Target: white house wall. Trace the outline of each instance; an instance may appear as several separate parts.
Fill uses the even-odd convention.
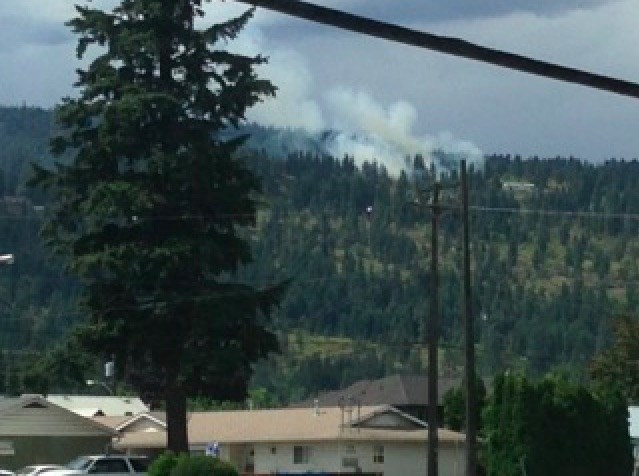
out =
[[[254,449],[255,473],[268,474],[278,472],[301,473],[317,471],[333,473],[354,473],[356,469],[342,466],[343,458],[356,458],[363,473],[382,473],[386,476],[403,476],[415,474],[425,474],[427,467],[427,446],[422,442],[357,442],[341,441],[339,442],[318,442],[266,444],[262,443],[255,444]],[[439,453],[439,476],[464,476],[464,460],[463,445],[455,446],[441,446]],[[293,464],[293,446],[311,446],[311,457],[308,464]],[[384,448],[384,463],[373,463],[373,448],[381,444]]]
[[[398,476],[414,474],[426,474],[427,468],[427,455],[428,449],[426,443],[384,443],[385,455],[383,469],[384,476]],[[440,447],[438,454],[439,460],[439,476],[462,476],[465,474],[464,451],[463,444],[456,446],[445,445]],[[364,467],[363,471],[368,471]]]
[[[275,444],[256,444],[254,448],[255,454],[255,473],[296,472],[302,473],[316,471],[331,472],[336,472],[338,468],[336,457],[337,445],[331,442],[326,443],[297,443]],[[294,446],[311,446],[311,452],[309,464],[293,464],[293,458]],[[276,450],[272,454],[272,448]]]

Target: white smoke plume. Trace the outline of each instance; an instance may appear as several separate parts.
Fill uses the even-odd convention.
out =
[[[342,87],[319,93],[306,58],[291,48],[283,49],[271,48],[258,26],[249,22],[249,27],[234,41],[228,45],[232,50],[249,55],[266,54],[270,61],[259,68],[259,74],[273,82],[278,87],[277,98],[268,99],[254,107],[248,113],[248,120],[264,126],[270,126],[290,130],[279,136],[291,139],[286,144],[282,144],[276,149],[289,150],[296,145],[307,143],[311,152],[319,151],[341,158],[346,155],[354,158],[357,164],[374,161],[386,168],[390,174],[397,175],[405,166],[407,157],[422,155],[427,163],[431,160],[437,160],[442,155],[477,162],[482,161],[482,152],[470,142],[456,140],[451,133],[443,133],[436,136],[418,136],[413,132],[418,124],[418,113],[415,107],[407,102],[399,100],[386,107],[378,102],[371,94]],[[257,15],[257,25],[268,20]],[[215,13],[218,19],[222,11],[218,9]]]
[[[397,175],[401,169],[405,167],[405,157],[413,157],[418,154],[423,156],[427,164],[436,159],[433,153],[440,152],[474,162],[480,162],[484,154],[471,142],[455,140],[451,133],[443,133],[435,137],[417,137],[413,131],[418,121],[418,113],[414,106],[404,101],[398,101],[392,104],[386,109],[367,93],[361,91],[357,92],[341,88],[328,92],[328,102],[333,112],[332,116],[336,122],[334,128],[342,132],[335,136],[329,149],[332,154],[338,157],[345,155],[353,156],[358,164],[366,160],[383,164],[391,174]]]
[[[313,84],[312,76],[303,57],[293,50],[275,50],[269,57],[269,63],[261,67],[260,71],[263,76],[273,82],[278,88],[276,100],[268,100],[255,106],[250,112],[250,119],[260,124],[283,128],[303,129],[312,133],[318,132],[326,127],[320,106],[311,96]]]

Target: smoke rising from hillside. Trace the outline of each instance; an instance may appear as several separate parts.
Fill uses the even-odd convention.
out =
[[[287,136],[295,139],[280,149],[288,151],[293,144],[308,143],[312,151],[321,151],[339,158],[345,155],[352,156],[357,164],[374,161],[385,167],[391,174],[396,175],[405,167],[405,158],[421,154],[428,163],[444,155],[451,159],[465,159],[475,162],[483,161],[483,153],[471,142],[457,140],[450,132],[432,136],[417,136],[414,131],[419,121],[417,109],[410,103],[399,100],[387,106],[382,104],[367,92],[350,90],[344,87],[328,87],[326,91],[319,92],[308,64],[309,59],[292,49],[268,49],[267,41],[258,28],[250,27],[230,46],[242,53],[252,55],[268,52],[269,63],[261,66],[259,73],[273,82],[278,88],[277,97],[258,104],[248,112],[248,119],[261,125],[290,129],[297,132]],[[298,133],[301,128],[306,134]]]
[[[436,159],[434,152],[442,152],[446,155],[479,163],[483,156],[480,150],[471,142],[455,140],[451,133],[443,133],[436,137],[418,137],[413,132],[418,120],[418,113],[414,106],[404,101],[398,101],[392,104],[386,109],[370,95],[362,91],[356,92],[340,88],[327,93],[328,102],[333,112],[332,116],[336,122],[332,127],[343,132],[337,135],[330,148],[332,154],[339,157],[345,155],[354,156],[357,162],[374,160],[382,164],[393,174],[397,174],[405,165],[405,158],[421,154],[428,163]]]

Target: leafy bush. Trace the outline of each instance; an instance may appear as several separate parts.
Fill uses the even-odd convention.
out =
[[[178,456],[170,452],[164,454],[155,460],[149,469],[148,476],[238,476],[238,473],[232,465],[217,458],[203,455],[194,455],[182,454]]]
[[[215,462],[214,465],[214,476],[238,476],[237,470],[229,463],[216,458],[212,458],[208,457]]]
[[[170,476],[171,472],[177,463],[177,457],[174,453],[170,452],[166,452],[155,459],[148,469],[148,476]]]

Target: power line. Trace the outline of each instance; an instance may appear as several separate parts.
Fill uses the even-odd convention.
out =
[[[511,214],[526,214],[535,215],[558,216],[565,216],[577,218],[613,219],[639,220],[639,213],[626,213],[604,212],[576,211],[563,210],[545,209],[533,209],[510,207],[495,207],[481,206],[477,205],[468,207],[473,211],[498,213]]]
[[[353,32],[453,55],[535,75],[598,89],[639,99],[639,84],[530,58],[523,56],[477,45],[460,39],[440,36],[415,30],[389,23],[375,20],[337,10],[316,5],[299,0],[235,0],[238,2],[268,9],[299,18]]]
[[[565,216],[583,218],[624,219],[635,220],[639,220],[639,213],[629,212],[605,212],[570,210],[548,209],[536,209],[512,207],[497,207],[478,205],[471,205],[468,209],[474,212],[486,212],[512,214],[531,214],[555,216]],[[140,217],[136,218],[135,222],[125,224],[131,226],[137,223],[146,222],[193,220],[205,220],[229,218],[244,218],[255,217],[257,222],[271,223],[273,222],[258,215],[247,214],[198,215],[198,214],[175,215],[160,215],[149,217]],[[41,218],[22,217],[11,215],[0,215],[0,220],[27,221],[41,221]],[[278,211],[273,213],[283,218],[298,218],[305,212],[284,212]],[[115,217],[106,217],[100,219],[106,224],[111,224],[110,220],[116,220]],[[78,223],[91,221],[90,217],[78,218]],[[281,225],[292,222],[281,219],[276,222]],[[362,216],[364,216],[364,211],[361,212]],[[374,213],[371,218],[374,220]]]

